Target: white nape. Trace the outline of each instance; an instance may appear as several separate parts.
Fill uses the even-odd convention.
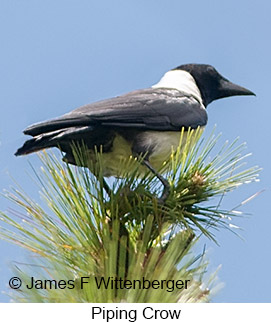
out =
[[[181,70],[171,70],[164,74],[164,75],[158,83],[152,86],[152,88],[163,88],[176,89],[189,95],[192,95],[203,105],[201,94],[199,89],[194,79],[191,75],[191,74],[185,71]]]

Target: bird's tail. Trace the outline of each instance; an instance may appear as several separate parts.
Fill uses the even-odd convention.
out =
[[[16,156],[26,155],[46,148],[56,147],[60,147],[63,145],[67,146],[67,143],[75,140],[80,137],[84,134],[89,132],[94,129],[90,126],[85,126],[81,127],[73,127],[54,131],[41,134],[32,138],[32,139],[26,141],[23,146],[18,149],[15,153]]]
[[[41,145],[37,143],[38,139],[37,141],[34,137],[34,139],[31,139],[25,142],[23,146],[21,147],[15,152],[15,156],[19,156],[29,154],[40,150],[44,147],[39,146]]]
[[[49,148],[54,146],[54,137],[58,135],[54,131],[53,133],[49,133],[40,135],[28,140],[24,143],[22,147],[21,147],[15,152],[15,156],[19,156],[29,154],[40,150],[45,148]]]

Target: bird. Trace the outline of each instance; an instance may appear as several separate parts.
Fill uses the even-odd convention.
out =
[[[134,157],[141,163],[139,173],[144,174],[148,169],[163,183],[163,190],[159,201],[164,204],[170,193],[169,183],[158,170],[180,144],[181,128],[185,131],[199,128],[204,129],[208,119],[206,109],[209,104],[215,100],[232,96],[255,95],[252,91],[233,83],[220,74],[213,66],[206,64],[183,64],[172,69],[165,73],[159,81],[151,87],[130,92],[126,94],[84,105],[59,117],[31,125],[24,130],[24,134],[33,136],[16,151],[15,156],[24,155],[48,148],[57,147],[65,154],[63,159],[68,163],[79,166],[86,166],[78,163],[74,155],[73,144],[84,145],[88,152],[88,157],[93,163],[97,163],[95,151],[102,152],[103,158],[103,178],[113,176],[122,177],[121,161]],[[104,179],[105,190],[110,191],[109,187]]]

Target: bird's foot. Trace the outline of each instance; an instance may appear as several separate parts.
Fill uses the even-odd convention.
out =
[[[169,196],[170,192],[170,185],[167,179],[164,178],[160,173],[155,170],[147,160],[143,160],[142,163],[158,178],[163,185],[164,186],[163,191],[161,196],[158,200],[158,204],[164,205]]]

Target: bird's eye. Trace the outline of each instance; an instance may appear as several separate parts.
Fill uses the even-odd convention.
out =
[[[207,71],[209,73],[214,73],[215,69],[211,66],[208,66]]]

